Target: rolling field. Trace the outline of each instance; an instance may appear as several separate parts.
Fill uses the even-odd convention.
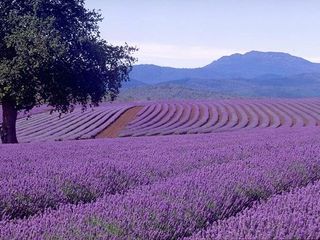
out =
[[[320,100],[230,100],[223,100],[221,101],[199,101],[168,103],[157,103],[148,105],[143,109],[135,120],[129,123],[128,127],[121,132],[120,136],[139,136],[176,134],[205,133],[245,129],[260,128],[298,127],[311,126],[316,126],[320,124]]]
[[[164,240],[181,239],[320,239],[320,207],[319,203],[320,191],[320,99],[300,100],[238,100],[151,102],[103,104],[99,107],[82,112],[78,107],[71,113],[60,116],[56,113],[50,114],[47,108],[40,108],[28,119],[21,114],[18,121],[18,136],[21,145],[0,145],[0,240],[59,239],[113,239],[117,240],[138,239]]]
[[[100,107],[84,111],[79,108],[77,108],[71,113],[59,116],[59,113],[55,113],[51,114],[47,112],[41,114],[37,114],[31,119],[27,119],[23,118],[18,120],[17,125],[17,132],[19,141],[23,142],[63,140],[69,140],[93,138],[105,129],[112,123],[115,121],[131,107],[130,106]]]
[[[320,99],[309,99],[305,100],[227,100],[205,101],[191,101],[145,102],[125,104],[106,104],[83,112],[79,107],[74,112],[61,116],[57,113],[51,114],[47,111],[37,114],[33,114],[31,118],[21,117],[17,123],[18,141],[23,142],[56,141],[66,140],[100,138],[111,137],[129,137],[180,134],[188,134],[211,133],[249,129],[292,127],[311,127],[320,125]]]

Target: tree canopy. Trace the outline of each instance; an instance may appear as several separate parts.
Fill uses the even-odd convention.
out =
[[[15,127],[8,124],[13,116],[8,112],[16,112],[20,110],[29,110],[38,105],[47,104],[59,111],[66,112],[75,104],[80,104],[84,106],[89,103],[96,104],[103,100],[104,96],[109,96],[112,100],[117,96],[122,81],[128,80],[128,75],[135,60],[132,54],[136,49],[127,45],[121,46],[113,46],[101,38],[98,25],[102,18],[100,12],[86,9],[84,0],[0,0],[0,103],[3,107],[2,141],[6,142],[6,135],[10,135],[10,128]]]

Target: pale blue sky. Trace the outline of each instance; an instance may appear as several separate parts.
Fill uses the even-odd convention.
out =
[[[320,62],[320,0],[86,0],[88,8],[101,9],[105,19],[101,25],[102,36],[111,43],[120,44],[127,42],[140,48],[136,55],[139,59],[139,63],[150,63],[164,66],[185,67],[194,67],[203,66],[222,56],[237,52],[242,53],[252,50],[265,51],[280,51],[303,57],[314,62]]]

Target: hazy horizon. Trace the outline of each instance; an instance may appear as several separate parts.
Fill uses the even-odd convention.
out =
[[[233,55],[242,54],[240,55],[245,55],[251,52],[269,53],[273,53],[288,54],[292,56],[293,57],[303,58],[303,59],[308,61],[312,63],[318,63],[320,62],[315,62],[305,58],[299,56],[293,55],[289,53],[283,52],[265,51],[250,50],[250,51],[243,53],[235,53],[224,55],[216,59],[211,60],[211,61],[206,64],[202,66],[190,67],[177,66],[177,67],[163,65],[159,64],[147,63],[138,63],[134,65],[153,65],[163,67],[181,68],[181,69],[185,68],[186,69],[201,68],[211,64],[216,61],[220,59],[221,58],[226,57],[230,57]]]
[[[111,1],[86,0],[88,8],[101,9],[104,20],[101,26],[102,37],[112,44],[121,44],[125,42],[141,48],[136,55],[139,59],[138,64],[154,64],[162,66],[181,67],[201,67],[223,56],[238,53],[245,53],[253,50],[267,52],[283,52],[306,59],[313,62],[320,62],[320,36],[320,32],[315,30],[320,28],[320,23],[317,18],[320,7],[320,1],[313,0],[309,1],[287,0],[280,1],[272,0],[266,2],[251,0],[237,1],[233,0],[215,1],[204,0],[198,1],[179,0],[151,1],[143,0],[131,1],[127,0]]]

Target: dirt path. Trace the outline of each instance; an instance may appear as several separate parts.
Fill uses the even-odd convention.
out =
[[[143,109],[142,105],[137,107],[135,107],[131,108],[124,113],[113,123],[95,137],[98,138],[115,138],[119,136],[120,131],[124,129],[128,124],[130,122],[135,118],[139,111]]]

